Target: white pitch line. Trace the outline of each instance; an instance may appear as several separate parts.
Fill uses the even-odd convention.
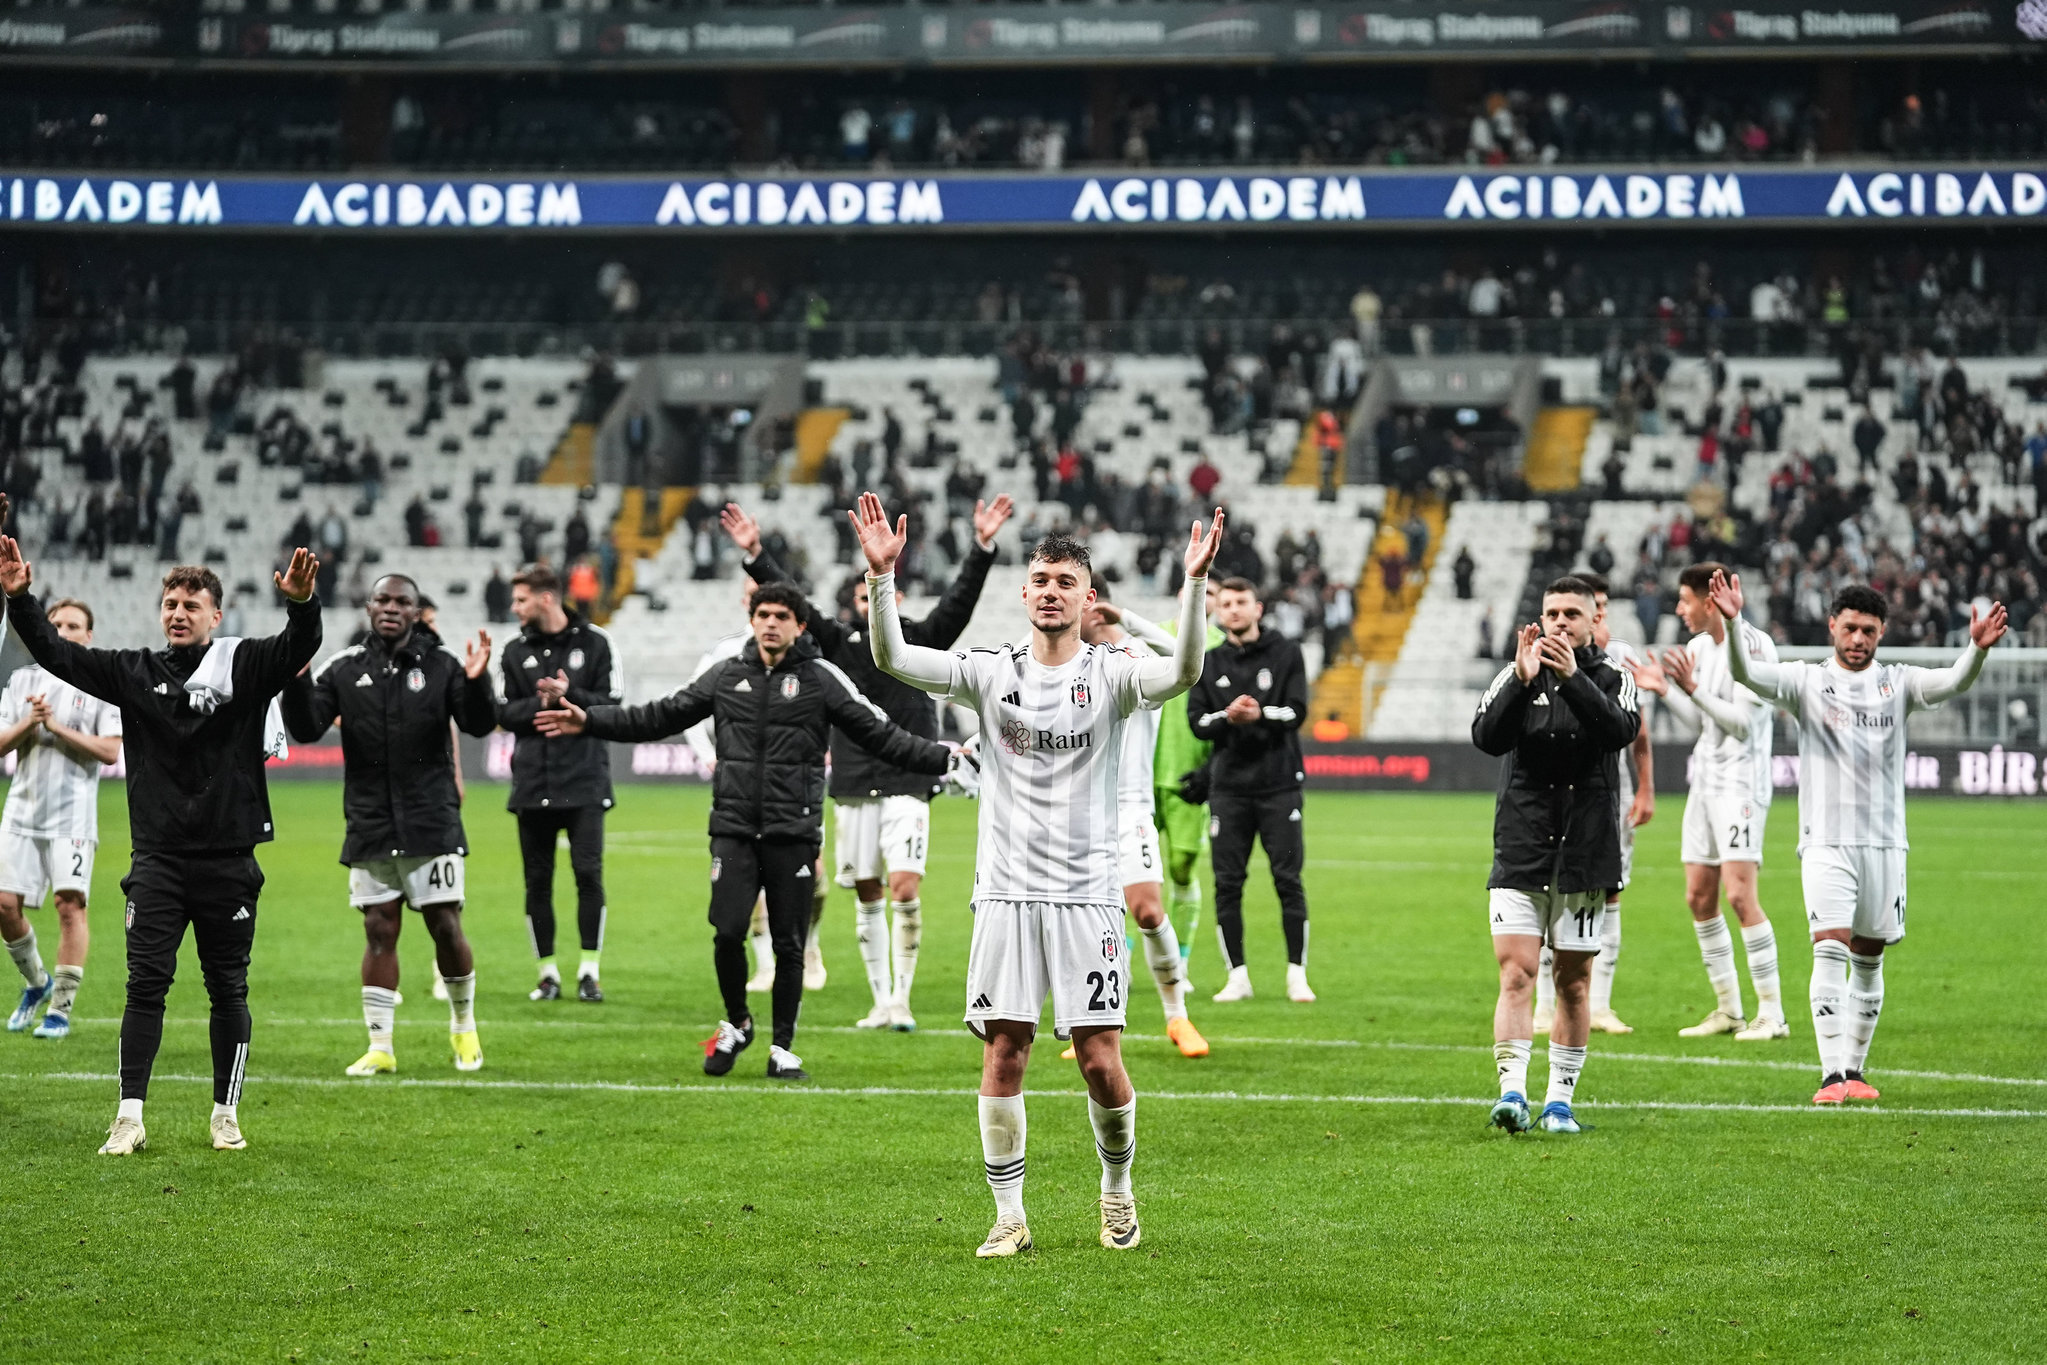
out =
[[[372,1090],[398,1088],[540,1092],[581,1092],[858,1097],[970,1098],[979,1093],[973,1089],[943,1087],[840,1087],[796,1085],[437,1079],[401,1078],[356,1079],[274,1076],[252,1078],[253,1083]],[[1576,1107],[1591,1111],[1618,1110],[1823,1115],[1850,1113],[1897,1116],[1967,1118],[2047,1118],[2047,1110],[1861,1106],[1832,1109],[1808,1105],[1644,1100],[1640,1101],[1587,1101]],[[1492,1099],[1466,1096],[1439,1096],[1218,1091],[1204,1092],[1142,1090],[1147,1101],[1408,1106],[1488,1107]],[[108,1083],[119,1080],[115,1073],[56,1072],[0,1074],[1,1081],[49,1080]],[[157,1073],[153,1082],[212,1084],[212,1076]],[[1028,1097],[1079,1099],[1086,1091],[1025,1090]]]
[[[1381,1040],[1295,1038],[1209,1035],[1210,1041],[1227,1045],[1338,1048],[1492,1055],[1489,1045],[1428,1043]],[[1589,1061],[1803,1072],[1815,1071],[1814,1063],[1756,1057],[1694,1056],[1595,1051]],[[716,1024],[631,1021],[505,1019],[478,1021],[484,1029],[533,1028],[674,1031],[686,1034],[707,1034]],[[1883,1067],[1880,1076],[1920,1080],[2047,1088],[2047,1078]],[[258,1021],[267,1026],[361,1028],[360,1019],[277,1018]],[[847,1026],[804,1025],[804,1032],[871,1036],[882,1031]],[[917,1035],[950,1038],[973,1038],[967,1029],[918,1028]],[[439,1030],[445,1025],[437,1020],[400,1019],[398,1026]],[[1172,1041],[1165,1036],[1126,1032],[1126,1039],[1137,1042]],[[204,1025],[209,1020],[202,1018],[166,1018],[165,1024]],[[74,1020],[82,1024],[119,1025],[119,1018]]]

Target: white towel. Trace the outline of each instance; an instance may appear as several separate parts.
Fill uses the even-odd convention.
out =
[[[208,715],[233,697],[233,660],[243,637],[216,637],[198,667],[184,685],[191,708]],[[289,746],[278,697],[269,701],[265,719],[265,755],[280,760],[288,756]]]

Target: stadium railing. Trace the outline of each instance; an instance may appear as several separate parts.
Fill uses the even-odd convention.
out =
[[[999,322],[885,319],[835,321],[812,327],[800,321],[745,323],[660,318],[571,323],[430,320],[344,321],[198,318],[180,321],[127,322],[95,339],[99,350],[164,350],[170,328],[182,329],[184,347],[195,352],[229,352],[253,332],[290,333],[339,356],[386,357],[436,354],[457,346],[469,354],[532,356],[598,350],[629,356],[739,352],[801,354],[819,358],[991,355],[1025,330],[1055,349],[1090,349],[1142,355],[1194,354],[1213,328],[1234,351],[1263,351],[1277,326],[1329,337],[1350,325],[1343,316],[1271,317],[1194,316],[1117,321],[1038,319]],[[1719,350],[1731,357],[1822,357],[1837,354],[1845,338],[1873,329],[1893,353],[1914,345],[1967,357],[2038,354],[2047,340],[2047,319],[1997,317],[1980,326],[1953,328],[1933,319],[1857,320],[1843,323],[1713,320],[1693,324],[1653,318],[1458,318],[1383,320],[1380,350],[1389,355],[1520,354],[1563,357],[1598,355],[1611,344],[1629,350],[1639,343],[1697,356]]]

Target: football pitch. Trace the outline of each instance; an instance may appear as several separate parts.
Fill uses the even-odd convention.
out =
[[[1881,1107],[1818,1112],[1791,799],[1771,820],[1762,898],[1779,931],[1792,1039],[1776,1044],[1676,1038],[1713,1004],[1683,902],[1675,796],[1641,833],[1614,1004],[1635,1034],[1594,1039],[1579,1095],[1586,1136],[1510,1138],[1485,1128],[1495,976],[1483,914],[1491,803],[1485,796],[1311,794],[1306,811],[1315,1005],[1286,1002],[1277,909],[1259,861],[1246,909],[1256,1000],[1209,1004],[1222,978],[1208,916],[1194,937],[1194,1017],[1215,1051],[1188,1062],[1167,1043],[1148,975],[1132,988],[1126,1055],[1139,1097],[1140,1250],[1114,1254],[1096,1245],[1098,1167],[1077,1075],[1045,1034],[1031,1071],[1028,1207],[1038,1250],[1009,1263],[973,1259],[992,1218],[974,1117],[979,1048],[960,1023],[974,806],[936,803],[914,1036],[855,1032],[869,1000],[853,940],[851,893],[836,892],[823,931],[830,984],[808,996],[796,1047],[815,1079],[792,1087],[765,1082],[765,1038],[720,1082],[702,1076],[700,1044],[719,1013],[708,952],[704,789],[628,787],[609,822],[606,1004],[534,1003],[513,827],[499,787],[471,787],[468,930],[477,952],[484,1071],[456,1076],[417,918],[405,929],[397,1077],[350,1081],[341,1069],[361,1053],[359,918],[346,905],[338,785],[279,783],[250,991],[255,1031],[241,1112],[248,1151],[211,1151],[205,995],[188,941],[148,1107],[149,1149],[129,1160],[94,1155],[114,1111],[126,810],[118,787],[105,789],[93,953],[68,1041],[0,1034],[0,1128],[12,1253],[0,1305],[0,1361],[703,1360],[1689,1359],[2036,1359],[2047,1298],[2047,1032],[2039,1008],[2039,891],[2047,873],[2047,811],[2035,804],[1914,801],[1910,938],[1892,953],[1871,1070]],[[566,857],[560,872],[564,969],[575,961]],[[36,916],[46,960],[55,954],[55,915]]]

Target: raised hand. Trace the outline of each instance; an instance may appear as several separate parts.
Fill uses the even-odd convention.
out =
[[[1000,494],[990,503],[976,502],[973,518],[975,540],[983,546],[992,548],[996,534],[1013,513],[1014,508],[1010,495]]]
[[[1972,604],[1969,632],[1972,642],[1980,648],[1987,650],[1993,647],[2006,632],[2008,621],[2006,609],[2002,603],[1993,602],[1988,612],[1979,617],[1976,610]]]
[[[1695,690],[1695,670],[1693,657],[1686,650],[1673,648],[1665,651],[1663,666],[1673,683],[1688,696]]]
[[[17,542],[10,536],[0,535],[0,588],[9,597],[17,596],[28,590],[32,582],[32,567],[22,556]],[[0,518],[4,518],[4,507],[0,507]],[[4,495],[0,495],[0,503],[4,503]]]
[[[587,711],[573,704],[562,700],[558,708],[540,711],[535,715],[535,727],[541,734],[551,737],[571,736],[582,733],[587,722]]]
[[[1668,696],[1670,681],[1663,667],[1651,656],[1640,661],[1630,661],[1627,665],[1638,687],[1659,696]]]
[[[1542,637],[1542,629],[1537,623],[1523,626],[1517,634],[1514,663],[1516,674],[1520,681],[1527,683],[1534,681],[1542,663],[1537,646]]]
[[[1115,603],[1098,601],[1091,607],[1103,623],[1120,626],[1122,622],[1122,614],[1119,608]]]
[[[1578,670],[1575,652],[1567,642],[1558,636],[1544,635],[1538,641],[1538,653],[1542,663],[1563,678],[1570,678]]]
[[[892,531],[878,495],[868,492],[860,495],[857,507],[847,512],[872,574],[878,577],[892,572],[899,557],[907,542],[907,515],[898,518]]]
[[[1721,571],[1716,570],[1710,582],[1708,592],[1709,599],[1725,619],[1732,621],[1740,616],[1744,602],[1739,575],[1728,575]]]
[[[555,676],[536,679],[536,692],[541,702],[549,708],[555,708],[561,704],[570,685],[565,673],[559,670]]]
[[[720,513],[720,524],[736,546],[750,559],[759,554],[762,541],[758,522],[735,503],[727,503]]]
[[[310,549],[299,547],[294,550],[290,561],[284,573],[272,575],[279,590],[292,602],[305,602],[314,595],[319,564],[318,559]]]
[[[1191,524],[1189,544],[1183,562],[1186,575],[1191,578],[1206,575],[1218,553],[1225,522],[1225,513],[1219,506],[1205,536],[1198,520]]]
[[[464,661],[464,672],[468,678],[475,679],[484,675],[489,665],[493,641],[487,631],[479,630],[475,640],[465,645]]]

